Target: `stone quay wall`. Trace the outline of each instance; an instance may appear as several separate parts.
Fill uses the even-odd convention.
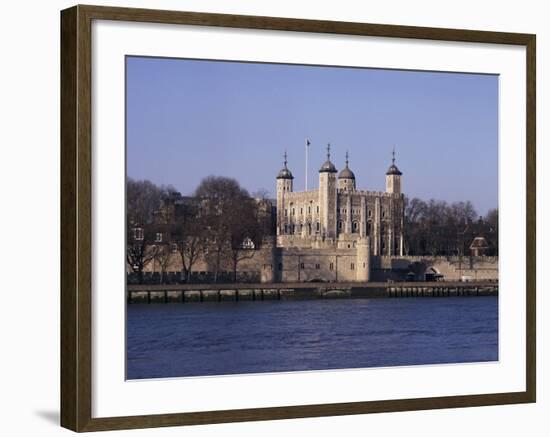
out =
[[[141,303],[176,303],[211,302],[226,302],[280,300],[336,299],[355,298],[386,298],[431,297],[482,296],[498,296],[498,284],[488,284],[483,282],[461,283],[425,283],[376,283],[360,284],[354,283],[320,284],[287,283],[265,285],[259,284],[207,284],[199,285],[195,284],[173,285],[136,285],[127,287],[127,300],[128,304]]]

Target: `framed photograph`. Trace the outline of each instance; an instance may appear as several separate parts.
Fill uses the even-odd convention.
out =
[[[77,6],[61,11],[61,425],[76,432],[523,403],[536,401],[535,298],[535,35],[467,30],[88,6]]]

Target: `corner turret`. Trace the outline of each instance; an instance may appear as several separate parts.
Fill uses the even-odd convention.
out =
[[[396,194],[401,194],[402,191],[401,180],[402,173],[395,164],[395,147],[392,153],[392,164],[386,173],[386,192]]]

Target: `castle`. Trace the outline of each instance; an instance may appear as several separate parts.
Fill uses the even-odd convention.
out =
[[[277,281],[369,281],[371,256],[402,256],[404,240],[404,196],[402,192],[402,174],[395,164],[395,151],[391,165],[386,173],[386,192],[357,190],[355,175],[349,167],[349,161],[347,152],[345,167],[339,172],[330,160],[330,143],[327,147],[327,159],[319,168],[319,188],[303,191],[294,191],[292,173],[288,167],[286,152],[284,156],[284,166],[277,175],[276,222],[276,247],[272,248],[273,263],[265,264],[262,280],[266,282]]]
[[[401,191],[401,173],[395,164],[395,152],[391,164],[386,174],[386,192],[357,190],[355,176],[349,167],[348,153],[346,153],[346,166],[336,177],[337,169],[330,159],[330,145],[327,145],[327,160],[322,165],[319,171],[319,189],[297,192],[293,190],[293,176],[287,165],[286,154],[283,168],[277,176],[277,247],[328,248],[350,248],[371,240],[373,255],[403,255],[404,196]]]

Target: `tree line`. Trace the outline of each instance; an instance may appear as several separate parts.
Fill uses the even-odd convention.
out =
[[[471,201],[448,203],[444,201],[432,200],[426,201],[416,198],[409,199],[405,197],[405,209],[404,213],[405,225],[405,255],[439,255],[460,256],[469,254],[469,247],[473,239],[477,236],[484,236],[491,245],[490,255],[498,255],[498,209],[492,209],[483,217],[479,216]]]
[[[159,268],[160,282],[163,282],[167,267],[173,260],[174,256],[178,257],[182,267],[180,279],[188,283],[193,266],[206,255],[214,276],[213,281],[217,282],[224,266],[231,266],[233,281],[237,281],[237,270],[240,262],[253,256],[254,250],[260,248],[266,235],[271,234],[271,207],[266,199],[256,200],[235,179],[211,176],[202,180],[192,196],[182,197],[172,186],[157,186],[149,181],[138,181],[127,178],[127,262],[131,270],[137,274],[138,282],[142,284],[144,270],[153,261]]]

